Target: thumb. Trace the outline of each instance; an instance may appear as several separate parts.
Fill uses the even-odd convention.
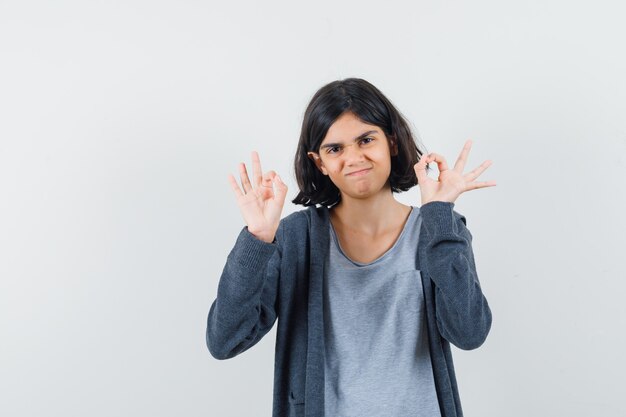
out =
[[[428,156],[426,155],[422,155],[422,156],[418,162],[414,165],[414,169],[416,174],[418,184],[425,182],[428,177],[426,171],[426,166],[428,162]]]
[[[275,193],[276,199],[280,202],[281,206],[283,204],[287,194],[288,188],[287,186],[282,180],[278,174],[276,174],[273,179],[273,183],[275,187]]]

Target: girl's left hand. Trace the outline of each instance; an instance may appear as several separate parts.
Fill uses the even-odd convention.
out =
[[[472,140],[467,140],[461,153],[452,170],[448,168],[446,161],[441,155],[434,153],[423,155],[419,161],[414,167],[421,193],[421,204],[423,205],[432,201],[441,201],[454,203],[460,194],[466,191],[493,186],[496,185],[495,181],[476,182],[475,179],[493,163],[489,160],[485,161],[478,167],[472,171],[464,175],[463,172],[472,143]],[[426,164],[433,161],[437,163],[439,171],[439,177],[437,181],[430,178],[426,172]]]

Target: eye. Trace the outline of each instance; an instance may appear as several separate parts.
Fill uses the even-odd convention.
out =
[[[330,154],[335,153],[339,151],[339,146],[332,146],[334,147],[329,147],[326,152]]]
[[[372,142],[373,140],[374,142],[374,138],[370,137],[368,137],[361,139],[361,142],[365,144],[368,144]]]

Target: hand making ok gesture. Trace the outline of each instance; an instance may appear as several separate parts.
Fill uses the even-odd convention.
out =
[[[421,204],[423,205],[432,201],[437,201],[454,202],[461,193],[471,190],[488,187],[496,185],[495,181],[490,181],[478,182],[474,181],[477,177],[491,165],[491,161],[485,161],[478,167],[466,174],[463,174],[464,167],[472,144],[472,140],[467,140],[461,153],[457,160],[453,169],[449,169],[445,159],[441,155],[434,153],[423,155],[419,161],[414,167],[421,193]],[[439,176],[438,180],[434,180],[429,177],[426,172],[426,164],[434,160],[438,164]]]
[[[252,163],[254,178],[254,188],[251,183],[244,163],[239,164],[241,182],[243,187],[242,191],[233,175],[229,173],[229,181],[236,196],[238,205],[248,227],[248,231],[259,239],[269,243],[273,242],[281,218],[281,214],[288,188],[273,170],[262,175],[260,160],[257,151],[252,151]]]

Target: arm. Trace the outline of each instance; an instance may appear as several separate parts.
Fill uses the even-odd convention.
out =
[[[283,237],[283,225],[281,221],[274,241],[270,243],[260,240],[248,231],[247,226],[242,229],[233,248],[229,254],[218,285],[217,297],[211,305],[207,321],[206,342],[211,355],[217,359],[229,359],[245,351],[256,344],[271,329],[277,318],[277,295],[281,256],[282,251],[277,239]]]
[[[490,330],[492,319],[491,311],[481,288],[477,274],[471,245],[472,235],[466,227],[466,218],[453,210],[454,203],[439,201],[431,201],[421,207],[423,225],[420,240],[424,239],[420,253],[420,257],[425,264],[427,272],[435,285],[435,306],[437,326],[441,335],[460,349],[469,350],[477,348],[484,342]]]
[[[239,164],[242,189],[238,184],[233,175],[228,176],[246,225],[241,231],[233,248],[229,254],[218,285],[217,297],[211,305],[207,321],[206,342],[210,352],[216,359],[229,359],[245,351],[256,344],[271,329],[277,318],[277,295],[282,250],[279,243],[284,235],[281,214],[287,192],[287,187],[273,170],[262,175],[260,160],[257,152],[252,152],[252,161],[254,177],[254,184],[250,182],[244,162]]]

